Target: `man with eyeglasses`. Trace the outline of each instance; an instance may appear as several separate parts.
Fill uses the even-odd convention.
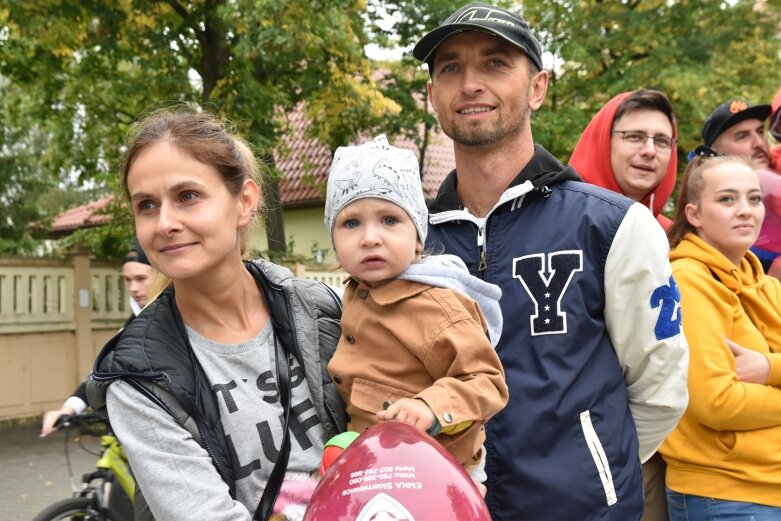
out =
[[[575,170],[562,164],[533,139],[531,114],[542,106],[550,78],[542,63],[542,51],[527,22],[514,12],[480,2],[471,2],[459,9],[417,42],[412,55],[429,66],[428,96],[443,131],[453,139],[456,169],[447,176],[430,206],[427,248],[460,256],[474,275],[501,286],[504,329],[496,349],[503,365],[511,397],[506,407],[486,424],[486,501],[493,521],[598,519],[602,521],[638,521],[643,508],[641,462],[651,457],[686,409],[688,352],[680,327],[679,292],[671,273],[666,236],[646,208],[626,198],[582,181]]]
[[[667,230],[673,222],[661,213],[675,187],[677,172],[677,153],[676,148],[677,126],[672,105],[665,94],[657,90],[639,89],[616,95],[596,114],[587,126],[573,152],[570,162],[586,182],[614,191],[642,204],[651,210],[661,226]],[[643,466],[644,510],[642,521],[664,521],[668,518],[665,485],[665,464],[660,455],[656,452]]]
[[[677,171],[677,157],[676,148],[677,126],[672,106],[664,93],[654,90],[641,89],[616,95],[596,114],[584,131],[570,158],[570,163],[586,182],[620,193],[648,207],[665,230],[670,227],[671,221],[661,213],[675,186]]]

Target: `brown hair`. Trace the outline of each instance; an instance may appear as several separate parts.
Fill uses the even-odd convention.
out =
[[[671,249],[676,247],[687,232],[696,233],[696,229],[687,219],[685,209],[689,203],[699,205],[705,185],[704,172],[710,167],[728,163],[736,163],[745,165],[753,168],[750,162],[741,157],[735,156],[707,156],[695,155],[688,164],[683,174],[680,184],[678,198],[675,208],[673,223],[667,233]]]
[[[235,196],[239,195],[246,180],[250,179],[257,183],[259,187],[263,187],[258,164],[250,146],[245,140],[233,133],[226,122],[220,120],[214,115],[189,106],[155,110],[133,124],[128,131],[126,142],[127,151],[124,155],[119,174],[119,181],[126,199],[130,197],[127,183],[129,172],[135,160],[148,149],[157,143],[167,141],[186,155],[197,161],[213,168],[220,174],[228,191]],[[249,225],[240,231],[242,253],[246,253],[249,237]]]
[[[664,114],[668,118],[674,130],[675,126],[675,117],[673,108],[668,98],[663,92],[649,89],[639,89],[632,92],[619,106],[615,114],[613,121],[613,126],[625,115],[638,110],[645,110],[658,111]]]

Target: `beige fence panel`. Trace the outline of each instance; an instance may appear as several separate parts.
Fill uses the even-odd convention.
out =
[[[92,320],[94,325],[110,323],[123,322],[129,317],[132,311],[129,306],[128,295],[120,271],[115,267],[97,267],[93,266],[91,270],[92,286],[92,309],[93,313]]]
[[[45,411],[58,407],[88,372],[99,350],[126,320],[131,312],[119,266],[115,264],[91,261],[87,255],[78,255],[65,260],[0,258],[0,422],[39,415]],[[308,268],[301,264],[290,267],[297,276],[321,281],[337,289],[342,289],[345,272]]]
[[[298,277],[319,281],[340,290],[343,288],[343,282],[348,276],[346,272],[339,270],[329,270],[319,269],[312,267],[308,267],[302,264],[296,264],[292,269],[293,273]]]
[[[73,318],[73,268],[48,265],[42,266],[0,266],[0,333],[15,333],[27,331],[37,332],[59,330],[70,330],[74,329]]]

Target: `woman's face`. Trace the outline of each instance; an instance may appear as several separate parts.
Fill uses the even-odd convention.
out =
[[[688,203],[685,210],[687,218],[700,237],[737,265],[757,238],[765,215],[761,189],[757,175],[749,166],[741,163],[720,163],[710,167],[706,166],[703,172],[704,186],[701,199],[698,203]]]
[[[237,196],[230,193],[218,171],[212,167],[194,160],[167,141],[163,141],[148,148],[135,159],[128,173],[127,186],[135,218],[137,238],[153,265],[171,280],[184,280],[208,273],[212,273],[230,261],[240,260],[241,253],[239,228],[249,224],[251,214],[257,203],[258,188],[253,181],[246,181],[242,192]]]

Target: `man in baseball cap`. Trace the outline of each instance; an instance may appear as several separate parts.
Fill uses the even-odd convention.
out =
[[[733,99],[725,102],[718,106],[709,116],[703,125],[701,132],[704,144],[719,153],[740,156],[755,161],[757,167],[768,168],[770,163],[770,157],[769,146],[765,131],[765,123],[771,112],[771,106],[766,104],[752,105],[740,99]]]
[[[510,393],[509,405],[486,424],[486,503],[493,521],[598,519],[602,521],[638,521],[644,508],[641,461],[648,459],[677,424],[687,405],[687,348],[675,310],[679,296],[668,259],[669,247],[664,232],[646,207],[616,193],[584,183],[572,167],[566,167],[533,139],[531,114],[542,107],[550,78],[542,63],[540,46],[522,16],[481,2],[472,2],[458,10],[417,42],[412,55],[429,65],[428,99],[445,134],[453,140],[456,169],[446,177],[429,209],[426,249],[460,256],[472,274],[501,288],[504,326],[496,351],[503,364]]]
[[[766,134],[765,123],[772,111],[771,105],[765,104],[751,105],[744,100],[732,99],[721,104],[710,114],[703,125],[701,132],[704,144],[720,154],[740,156],[750,160],[757,169],[770,169],[771,162],[770,147]],[[757,255],[766,273],[776,277],[781,277],[781,255],[772,251],[754,246],[750,249]]]

